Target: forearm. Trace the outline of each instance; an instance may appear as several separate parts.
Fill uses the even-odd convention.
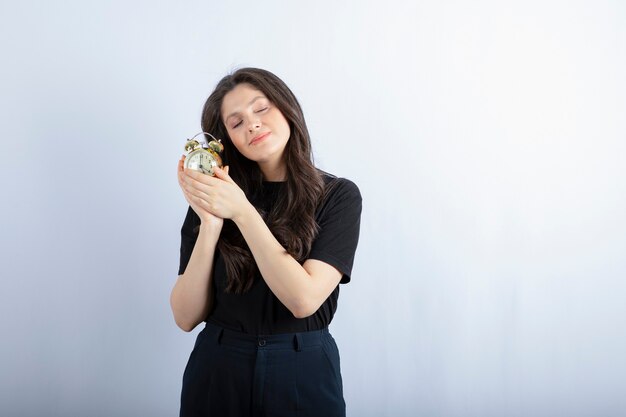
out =
[[[205,318],[212,306],[213,300],[213,293],[211,289],[212,281],[214,254],[221,229],[201,226],[199,234],[188,264],[183,275],[179,276],[171,293],[170,302],[176,323],[183,330],[190,331]]]
[[[318,306],[312,306],[310,296],[315,291],[311,277],[307,272],[285,249],[275,238],[256,209],[250,204],[238,218],[232,218],[240,230],[250,249],[262,276],[273,294],[297,317],[305,317],[311,314]]]

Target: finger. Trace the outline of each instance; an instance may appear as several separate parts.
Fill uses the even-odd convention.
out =
[[[183,171],[179,171],[177,175],[178,179],[178,182],[181,188],[184,188],[186,185],[184,172]]]
[[[190,205],[194,205],[201,208],[206,211],[211,212],[209,213],[213,214],[214,208],[214,204],[213,206],[212,200],[206,199],[205,197],[192,194],[188,193],[187,196],[188,200],[190,203]]]
[[[209,186],[202,182],[195,179],[186,171],[182,176],[182,184],[185,189],[189,191],[196,190],[204,193],[208,192]]]
[[[182,189],[185,198],[190,205],[198,205],[202,206],[204,201],[205,202],[206,202],[203,198],[195,195],[191,193],[184,189]]]
[[[194,196],[190,194],[186,193],[185,198],[189,205],[193,208],[196,213],[200,214],[200,209],[204,210],[205,208],[205,204],[204,200],[201,199]]]
[[[202,174],[194,169],[187,168],[183,168],[183,177],[185,181],[191,184],[195,183],[196,182],[202,182],[204,174]]]
[[[182,178],[184,177],[184,173],[180,172],[179,175],[179,183],[185,199],[189,205],[193,207],[196,212],[198,208],[200,209],[208,211],[211,206],[209,202],[211,201],[209,196],[205,193],[192,187],[185,182]]]
[[[184,163],[182,158],[178,163],[177,176],[178,174],[179,182],[180,182],[183,180],[185,168],[184,167]]]
[[[190,196],[191,197],[188,193],[183,187],[182,190],[185,200],[190,204],[191,204],[191,200]]]
[[[209,202],[213,200],[210,194],[199,188],[190,185],[186,183],[183,183],[182,188],[185,193],[190,197],[191,197],[195,200],[197,199],[202,200],[206,202]]]
[[[213,176],[202,173],[195,170],[189,169],[185,169],[184,172],[191,183],[195,184],[196,182],[210,187],[211,186],[217,185],[218,179],[214,178]]]
[[[214,170],[216,177],[229,182],[234,182],[229,176],[227,171],[221,168],[217,167],[215,167]]]

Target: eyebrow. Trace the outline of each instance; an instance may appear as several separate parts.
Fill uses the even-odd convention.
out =
[[[251,100],[248,104],[248,106],[252,105],[255,101],[262,98],[267,98],[263,96],[257,96]],[[227,120],[231,117],[239,114],[239,112],[233,112],[224,119],[225,120]]]

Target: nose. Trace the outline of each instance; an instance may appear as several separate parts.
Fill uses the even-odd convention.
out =
[[[259,129],[261,127],[261,123],[259,119],[257,118],[249,120],[248,129],[251,133],[252,132]]]

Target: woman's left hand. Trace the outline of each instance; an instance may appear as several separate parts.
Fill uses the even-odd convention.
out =
[[[228,174],[229,168],[227,165],[224,170],[218,167],[214,168],[215,177],[208,175],[189,169],[185,169],[183,179],[185,183],[185,188],[190,194],[203,197],[209,204],[208,211],[221,218],[228,219],[232,219],[237,217],[244,212],[245,208],[250,204],[243,191]]]

